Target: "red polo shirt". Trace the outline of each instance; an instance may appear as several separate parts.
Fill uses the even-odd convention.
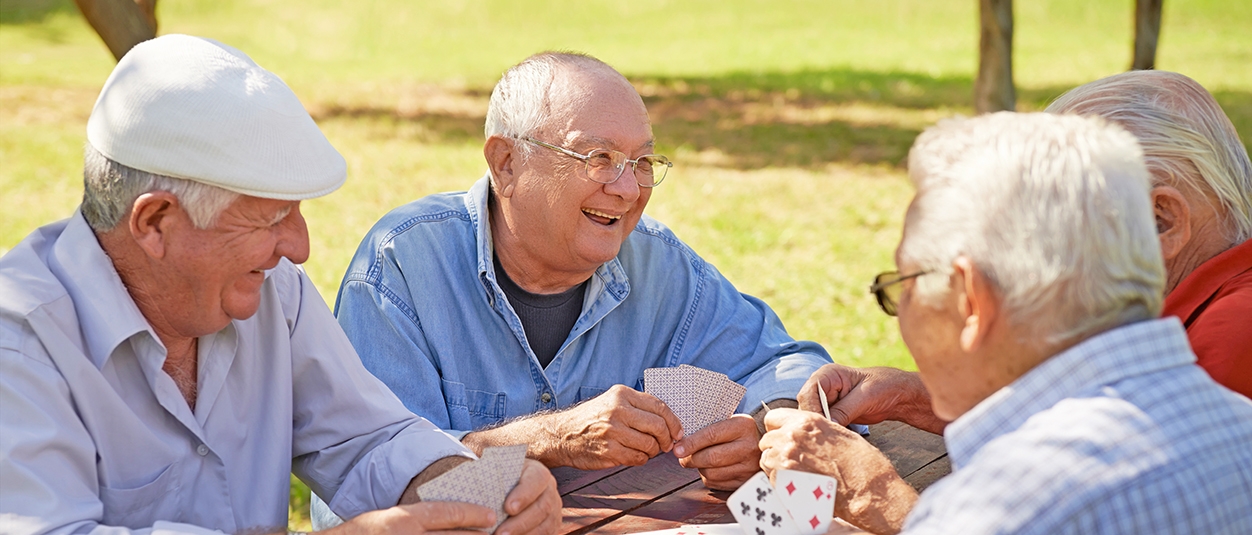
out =
[[[1198,364],[1206,370],[1215,381],[1252,399],[1252,240],[1248,240],[1203,263],[1191,273],[1165,298],[1162,316],[1178,316],[1183,321],[1192,347],[1198,358]]]

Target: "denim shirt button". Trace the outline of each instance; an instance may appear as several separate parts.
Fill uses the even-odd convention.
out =
[[[546,404],[546,403],[550,403],[552,399],[552,395],[548,392],[544,392],[541,396],[541,401]]]
[[[208,447],[204,444],[200,444],[196,449],[196,453],[201,456],[206,456],[209,452]]]

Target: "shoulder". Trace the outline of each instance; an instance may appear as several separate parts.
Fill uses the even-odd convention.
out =
[[[410,249],[405,253],[417,259],[434,252],[432,248],[445,249],[459,242],[472,249],[475,232],[475,223],[467,205],[468,192],[452,192],[431,195],[400,206],[392,210],[377,221],[365,236],[354,256],[348,270],[349,277],[363,276],[388,255],[393,253],[399,243]]]
[[[708,264],[689,246],[675,235],[673,231],[664,224],[645,214],[643,215],[625,244],[619,257],[624,263],[633,262],[665,263],[671,266],[673,262],[681,262],[688,265],[693,271],[702,272]]]
[[[0,315],[18,318],[25,317],[39,307],[66,297],[68,293],[62,284],[47,266],[46,256],[67,222],[62,221],[36,229],[0,259]]]

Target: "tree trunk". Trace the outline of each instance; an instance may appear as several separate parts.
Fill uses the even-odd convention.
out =
[[[1162,14],[1163,0],[1136,0],[1135,15],[1135,26],[1134,49],[1131,70],[1146,70],[1155,68],[1155,55],[1159,37]]]
[[[1013,27],[1012,0],[979,0],[980,10],[980,48],[979,71],[975,86],[975,109],[977,113],[985,113],[1007,110],[1015,110],[1016,98],[1012,75],[1012,39]]]
[[[155,37],[156,33],[155,0],[74,0],[87,21],[102,39],[117,60],[138,43]]]

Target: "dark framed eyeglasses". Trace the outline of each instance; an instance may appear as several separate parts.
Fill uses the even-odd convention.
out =
[[[584,155],[563,147],[551,144],[529,137],[521,137],[522,140],[585,162],[585,177],[595,182],[603,184],[612,184],[621,177],[628,163],[633,167],[637,183],[640,187],[652,188],[662,182],[673,164],[666,156],[652,154],[644,155],[632,160],[626,154],[619,151],[606,149],[595,149]]]
[[[874,282],[870,287],[870,292],[874,294],[883,312],[890,316],[896,316],[898,303],[903,289],[898,283],[924,275],[930,272],[922,271],[903,276],[897,271],[889,271],[881,273],[875,277]]]

